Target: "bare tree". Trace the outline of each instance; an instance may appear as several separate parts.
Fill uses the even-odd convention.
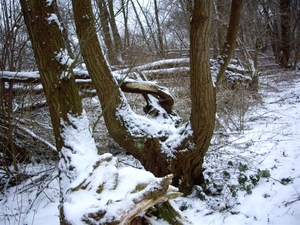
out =
[[[109,62],[113,65],[118,64],[118,59],[117,55],[118,55],[116,51],[115,52],[114,43],[111,34],[109,23],[110,19],[108,18],[110,17],[109,14],[107,7],[106,1],[104,0],[97,0],[98,6],[100,10],[100,19],[103,37],[104,37],[104,41],[107,48],[107,54]]]
[[[110,24],[112,31],[112,35],[114,42],[115,51],[118,57],[121,59],[121,54],[123,49],[121,37],[119,33],[118,27],[117,26],[115,17],[120,13],[120,9],[116,14],[114,11],[114,7],[113,0],[108,0],[109,18]]]
[[[150,36],[150,38],[148,38],[148,41],[152,41],[153,46],[156,52],[159,52],[159,49],[156,37],[155,32],[152,28],[151,22],[150,21],[145,10],[142,6],[139,1],[137,1],[139,8],[139,9],[142,13],[146,22],[148,30],[148,32]]]
[[[124,49],[126,49],[130,47],[129,31],[128,24],[128,1],[122,0],[121,0],[121,4],[123,17],[124,23]]]
[[[291,0],[280,0],[280,6],[279,4],[281,19],[281,25],[280,23],[281,29],[281,43],[280,50],[279,65],[284,68],[287,68],[289,65],[290,56],[291,50],[290,45],[291,39],[290,41],[291,31]]]
[[[157,1],[158,0],[154,0],[155,17],[156,24],[157,28],[157,38],[159,47],[158,49],[158,53],[162,59],[163,57],[164,59],[164,49],[163,36],[161,28],[161,26],[159,18],[159,11]]]
[[[27,56],[28,50],[28,39],[26,31],[23,26],[24,24],[19,3],[16,1],[10,1],[2,0],[0,3],[1,10],[0,21],[0,33],[1,63],[1,70],[5,70],[14,71],[24,69],[24,62],[29,61],[31,52]]]
[[[276,61],[280,67],[287,68],[291,66],[292,62],[292,52],[296,53],[299,48],[292,43],[296,43],[298,38],[297,32],[294,32],[299,29],[299,2],[297,5],[297,1],[287,0],[278,0],[276,1],[261,1],[261,5],[263,9],[265,19],[268,23],[267,29],[268,31],[271,44],[274,56]],[[297,58],[297,54],[294,54],[293,57]]]
[[[138,23],[141,30],[142,35],[143,39],[144,39],[149,51],[152,52],[152,49],[149,43],[149,41],[146,35],[146,33],[144,27],[144,26],[141,21],[140,17],[138,13],[135,5],[133,0],[129,0],[131,1],[131,4],[133,8],[135,15],[136,18]]]

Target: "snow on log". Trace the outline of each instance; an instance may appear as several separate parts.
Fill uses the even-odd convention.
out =
[[[150,94],[157,98],[159,102],[159,105],[165,109],[167,113],[171,113],[174,102],[173,96],[169,93],[168,89],[160,86],[156,85],[156,83],[147,81],[129,81],[125,80],[121,85],[121,90],[125,92],[135,93],[139,93],[145,95]],[[146,97],[147,104],[149,104],[148,100]]]
[[[40,83],[40,76],[38,71],[28,72],[17,72],[5,71],[1,71],[0,74],[0,79],[5,82],[10,82],[10,81],[22,83]]]

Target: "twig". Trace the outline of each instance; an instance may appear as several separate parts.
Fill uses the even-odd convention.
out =
[[[37,135],[33,132],[24,127],[23,127],[19,125],[17,125],[18,128],[23,131],[27,133],[28,135],[36,140],[40,141],[50,148],[52,150],[56,152],[57,151],[56,147],[47,141]]]

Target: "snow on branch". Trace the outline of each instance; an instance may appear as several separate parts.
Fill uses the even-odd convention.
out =
[[[37,135],[35,133],[28,129],[19,125],[18,124],[18,128],[26,133],[31,137],[36,140],[40,141],[41,142],[51,149],[51,150],[56,151],[57,151],[56,147],[49,142]]]

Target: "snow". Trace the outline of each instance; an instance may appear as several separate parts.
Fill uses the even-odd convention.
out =
[[[137,138],[141,138],[142,143],[147,141],[142,139],[150,136],[154,138],[158,138],[164,141],[160,141],[161,147],[161,152],[165,154],[169,157],[174,157],[172,150],[173,149],[177,146],[176,143],[180,143],[180,136],[183,140],[184,136],[183,133],[190,134],[190,132],[184,132],[183,128],[176,128],[174,122],[170,119],[163,118],[163,115],[159,115],[155,120],[142,116],[135,114],[127,104],[120,104],[119,108],[118,108],[116,116],[123,125],[128,128],[128,132],[130,132],[130,135]],[[160,120],[166,123],[160,124],[156,122]],[[170,148],[172,145],[174,148]]]
[[[67,65],[69,67],[71,66],[74,61],[74,60],[70,58],[66,49],[61,49],[59,53],[58,51],[56,54],[56,57],[55,57],[58,62],[62,65]]]
[[[161,60],[154,62],[146,64],[139,66],[137,66],[133,68],[121,70],[116,72],[125,74],[130,72],[131,71],[136,71],[134,70],[140,71],[147,70],[156,67],[163,66],[167,64],[174,64],[172,65],[181,64],[188,64],[189,62],[189,58],[180,58],[176,59],[169,59]],[[171,69],[170,73],[172,71]]]
[[[263,104],[252,110],[247,123],[247,127],[242,133],[229,133],[225,143],[220,146],[212,146],[205,160],[207,179],[213,178],[216,183],[222,185],[223,189],[215,195],[207,195],[205,201],[200,200],[195,190],[190,196],[178,198],[172,201],[193,224],[218,224],[222,225],[243,224],[269,224],[280,225],[284,224],[293,225],[300,224],[300,133],[299,129],[300,113],[300,73],[295,73],[292,81],[276,81],[273,75],[265,76],[260,78],[262,88]],[[137,183],[142,184],[154,180],[154,176],[146,171],[124,166],[120,168],[117,167],[118,159],[109,154],[97,155],[93,140],[88,129],[81,131],[86,135],[80,136],[76,130],[67,126],[64,132],[68,146],[73,146],[79,157],[73,155],[71,164],[75,164],[78,169],[71,177],[77,177],[69,187],[75,188],[89,173],[93,173],[86,181],[88,191],[79,191],[69,195],[65,206],[69,216],[73,218],[76,222],[80,221],[79,215],[92,207],[99,208],[103,207],[108,210],[108,214],[115,215],[118,209],[134,207],[134,199],[138,196],[133,191]],[[42,165],[23,165],[21,169],[34,176],[18,185],[5,189],[0,195],[0,224],[31,224],[35,225],[44,224],[59,225],[59,183],[56,166]],[[259,183],[251,188],[252,194],[248,194],[238,186],[237,177],[241,174],[248,176],[256,174],[258,170],[269,170],[271,177],[261,177]],[[161,129],[170,135],[169,141],[181,131],[169,125],[162,125],[152,130],[153,135]],[[144,129],[150,129],[144,125],[149,123],[147,118],[137,116],[133,119],[140,121],[137,134]],[[70,120],[78,127],[87,127],[88,122],[84,116],[79,120]],[[111,192],[104,192],[100,195],[95,192],[102,182]],[[234,198],[229,189],[231,185],[237,185],[239,190]],[[242,172],[238,168],[239,163],[246,164],[249,168]],[[151,218],[151,223],[162,225],[167,223]],[[92,165],[99,160],[104,162],[95,170]],[[222,175],[222,171],[228,171],[232,177],[227,179]],[[112,179],[112,177],[116,177],[118,181],[117,189]],[[227,166],[230,160],[234,166]],[[71,153],[66,149],[66,155]],[[274,87],[274,89],[267,89],[267,87]],[[129,113],[126,110],[120,113]],[[47,176],[44,180],[40,178]]]
[[[60,31],[64,30],[63,29],[63,28],[56,14],[54,13],[49,14],[49,17],[47,18],[49,26],[52,22],[56,23]],[[49,3],[48,1],[47,5]]]
[[[46,5],[47,7],[51,6],[51,5],[53,1],[54,0],[46,0]]]
[[[207,200],[208,203],[204,204],[193,198],[183,198],[177,201],[190,207],[187,210],[183,211],[186,216],[192,220],[194,224],[198,224],[200,220],[202,224],[299,224],[300,218],[300,166],[299,162],[300,150],[300,134],[299,130],[300,108],[300,74],[298,74],[295,84],[281,87],[274,83],[273,85],[279,88],[281,92],[261,93],[265,96],[264,104],[251,115],[253,119],[249,121],[251,127],[242,134],[229,136],[228,145],[217,151],[225,151],[228,158],[233,161],[244,162],[245,159],[251,167],[251,171],[245,173],[250,173],[260,168],[269,170],[271,174],[271,178],[262,178],[259,184],[253,188],[251,196],[243,192],[239,192],[236,198],[226,196],[226,190],[222,193],[221,197]],[[214,173],[225,167],[219,162],[223,159],[218,158],[214,163],[211,158],[207,165]],[[284,184],[280,181],[285,178],[290,178],[292,183]],[[223,177],[217,175],[215,179],[219,178],[224,183]],[[268,78],[261,78],[263,83]],[[216,212],[216,208],[224,210]],[[219,154],[224,157],[225,153]],[[235,174],[231,172],[231,177]],[[227,190],[227,195],[231,194]]]
[[[32,79],[39,79],[40,77],[39,73],[38,71],[28,72],[17,72],[5,71],[1,71],[0,73],[0,77],[4,79],[8,79],[8,80],[16,78],[23,80],[26,80],[31,78]]]

